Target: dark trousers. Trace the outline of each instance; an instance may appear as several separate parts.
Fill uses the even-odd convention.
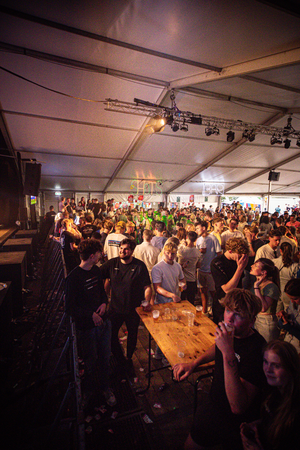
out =
[[[119,341],[118,334],[119,330],[124,322],[125,322],[128,331],[127,338],[127,358],[131,359],[136,347],[138,331],[138,328],[140,321],[139,315],[134,310],[128,314],[123,314],[115,312],[111,312],[111,315],[109,316],[112,326],[112,333],[111,342],[112,352],[118,361],[124,361],[124,355],[121,347]]]
[[[111,339],[111,324],[109,320],[107,320],[101,325],[85,331],[77,330],[78,342],[81,348],[85,365],[84,368],[84,387],[87,392],[94,392],[96,387],[97,387],[101,390],[106,390],[109,386],[109,365],[111,349],[110,343]],[[96,374],[96,366],[99,362],[99,369],[100,367],[99,380],[99,386],[97,386]]]
[[[194,305],[196,293],[197,293],[197,282],[191,282],[187,281],[186,284],[187,284],[187,288],[181,294],[181,299],[183,300],[187,300]]]

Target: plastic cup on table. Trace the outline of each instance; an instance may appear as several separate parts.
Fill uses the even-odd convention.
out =
[[[159,317],[160,313],[159,310],[154,310],[153,309],[152,314],[154,321],[157,321]]]
[[[188,325],[190,327],[194,326],[194,322],[195,314],[189,311],[187,315]]]
[[[175,308],[171,310],[171,314],[173,322],[174,320],[175,322],[178,318],[177,310]]]
[[[180,340],[176,343],[177,345],[177,351],[178,357],[182,358],[185,356],[186,346],[186,342],[184,340]]]
[[[203,306],[199,305],[196,305],[196,310],[198,318],[199,317],[201,317],[203,310]]]
[[[164,318],[165,320],[169,320],[170,318],[170,308],[165,308],[164,313]]]

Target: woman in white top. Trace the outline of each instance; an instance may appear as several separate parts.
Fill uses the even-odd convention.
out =
[[[283,309],[286,310],[289,305],[290,299],[284,291],[287,283],[290,279],[297,277],[297,273],[299,269],[299,264],[293,261],[293,249],[291,244],[287,242],[283,242],[280,246],[280,257],[273,260],[274,264],[278,268],[279,272],[280,281],[281,299],[277,305],[277,312]]]

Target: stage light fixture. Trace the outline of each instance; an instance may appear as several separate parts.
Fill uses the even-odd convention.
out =
[[[233,142],[233,141],[235,138],[235,133],[233,131],[229,130],[227,133],[227,142]]]
[[[287,149],[290,147],[291,141],[291,140],[286,138],[284,141],[284,148]]]
[[[296,144],[299,148],[300,146],[300,138],[296,141]]]
[[[254,130],[250,131],[248,134],[248,138],[249,142],[253,142],[255,139],[255,135]]]
[[[270,140],[271,145],[280,144],[282,144],[282,139],[280,134],[273,134]]]
[[[290,135],[291,133],[295,131],[291,123],[292,122],[292,118],[290,116],[287,120],[287,125],[284,127],[283,132],[283,136],[286,137]]]
[[[211,127],[207,127],[206,126],[205,131],[206,136],[211,136],[213,133],[213,128]]]
[[[177,122],[173,122],[171,126],[171,128],[173,132],[177,132],[179,129],[179,124]]]
[[[186,121],[184,121],[180,128],[181,131],[187,132],[188,130],[188,125],[184,122]]]

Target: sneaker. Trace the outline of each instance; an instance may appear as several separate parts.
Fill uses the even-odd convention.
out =
[[[116,405],[117,401],[115,396],[111,388],[106,389],[108,390],[103,391],[103,394],[105,398],[106,402],[109,406],[113,406]]]

